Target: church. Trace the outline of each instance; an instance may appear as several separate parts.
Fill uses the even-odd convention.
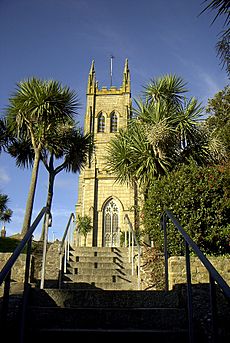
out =
[[[99,88],[96,78],[95,65],[93,61],[89,72],[86,99],[86,108],[84,124],[84,132],[93,134],[94,148],[93,154],[87,166],[80,172],[78,188],[78,199],[76,207],[76,227],[78,215],[83,216],[90,216],[93,230],[87,234],[86,246],[109,247],[117,247],[121,245],[121,235],[128,231],[128,224],[125,216],[129,218],[130,223],[134,224],[134,189],[126,185],[116,182],[116,177],[108,169],[106,163],[106,151],[108,143],[113,136],[122,128],[126,128],[131,114],[131,92],[130,73],[127,58],[124,67],[123,78],[120,89],[111,85],[110,88],[104,87]],[[75,233],[75,243],[81,246],[85,244],[83,237],[79,236]]]

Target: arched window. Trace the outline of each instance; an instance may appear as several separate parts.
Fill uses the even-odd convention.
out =
[[[114,111],[113,113],[112,111],[110,118],[110,132],[117,132],[117,116]]]
[[[98,120],[98,132],[104,132],[105,130],[105,116],[101,113],[100,115],[99,113]]]
[[[119,222],[119,211],[117,206],[114,200],[110,200],[107,204],[104,209],[104,245],[107,246],[118,246],[119,244],[119,226],[118,228]]]

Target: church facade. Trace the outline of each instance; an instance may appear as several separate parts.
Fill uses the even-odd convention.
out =
[[[134,220],[134,188],[116,182],[115,176],[107,170],[106,159],[106,151],[108,143],[113,136],[117,133],[119,129],[127,127],[131,112],[131,96],[130,73],[127,59],[124,68],[122,84],[120,88],[112,86],[109,88],[103,87],[99,89],[96,79],[94,60],[92,63],[88,78],[86,108],[84,127],[84,132],[93,134],[94,146],[93,155],[88,165],[80,172],[78,188],[78,199],[76,207],[76,227],[78,215],[82,216],[86,215],[91,217],[93,230],[87,234],[86,246],[120,246],[122,232],[128,231],[128,224],[125,219],[126,214],[133,225]],[[77,245],[84,245],[85,241],[83,237],[75,233],[75,241]]]

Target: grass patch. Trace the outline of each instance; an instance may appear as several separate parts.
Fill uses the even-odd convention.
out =
[[[6,237],[4,238],[0,237],[0,253],[7,253],[14,252],[14,251],[21,241],[22,240],[14,238]],[[36,242],[32,241],[32,251],[36,246]],[[26,245],[23,250],[22,253],[26,253],[26,249],[27,245]]]
[[[3,253],[9,252],[13,252],[20,242],[20,240],[18,239],[6,237],[4,238],[0,238],[0,252],[5,252]]]

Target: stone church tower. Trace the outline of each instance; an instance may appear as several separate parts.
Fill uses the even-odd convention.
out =
[[[93,231],[87,234],[86,246],[120,246],[120,233],[128,230],[128,225],[123,217],[127,214],[132,224],[134,220],[134,190],[127,186],[115,182],[115,176],[110,173],[106,168],[106,162],[105,157],[107,144],[120,128],[126,128],[131,111],[131,98],[130,75],[128,64],[128,60],[126,60],[123,75],[122,87],[118,88],[111,86],[108,90],[105,86],[99,89],[96,81],[94,61],[92,63],[88,79],[86,109],[84,128],[85,133],[92,132],[95,145],[95,149],[90,163],[81,172],[79,177],[78,196],[78,201],[76,207],[76,219],[78,215],[88,215],[92,218]],[[76,234],[74,238],[77,245],[84,245],[84,238]]]

